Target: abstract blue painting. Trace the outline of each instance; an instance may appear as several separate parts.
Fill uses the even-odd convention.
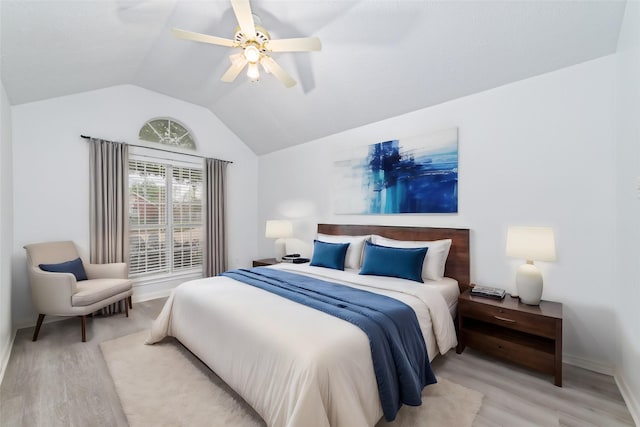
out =
[[[456,213],[458,209],[458,135],[456,127],[416,137],[398,139],[381,142],[367,146],[357,147],[337,153],[334,165],[334,213],[339,214],[389,214],[412,213]]]

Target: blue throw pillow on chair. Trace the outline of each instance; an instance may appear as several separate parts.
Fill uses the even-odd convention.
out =
[[[314,249],[310,265],[342,270],[344,270],[346,253],[350,243],[331,243],[314,240]]]
[[[56,264],[39,264],[39,268],[45,271],[50,272],[67,273],[71,273],[75,276],[77,281],[88,280],[81,258],[77,258],[77,259]]]
[[[402,278],[422,283],[424,283],[422,277],[422,269],[428,247],[416,248],[396,248],[377,245],[367,241],[365,245],[364,258],[363,265],[360,272],[361,275],[375,275]]]

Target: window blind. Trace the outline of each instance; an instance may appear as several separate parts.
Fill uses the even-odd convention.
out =
[[[201,169],[182,167],[174,167],[172,171],[172,213],[173,221],[172,225],[173,243],[173,270],[183,270],[201,266],[203,257],[203,218],[202,213],[203,205],[202,201],[203,189],[203,174]]]
[[[129,272],[131,276],[165,273],[165,274],[202,267],[202,234],[203,230],[202,211],[202,198],[203,192],[202,169],[171,164],[170,161],[159,162],[134,158],[129,161],[129,201],[130,247]]]

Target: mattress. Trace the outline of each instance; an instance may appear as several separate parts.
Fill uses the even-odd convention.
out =
[[[202,360],[253,407],[270,426],[341,427],[373,426],[381,417],[382,412],[368,339],[362,330],[350,323],[254,287],[245,285],[227,277],[214,277],[184,283],[175,289],[152,328],[148,343],[156,342],[168,335],[174,336]],[[279,264],[273,267],[340,283],[398,299],[414,309],[426,342],[430,359],[456,346],[457,342],[448,304],[436,284],[425,285],[402,279],[360,275],[355,271],[341,271],[305,265]]]

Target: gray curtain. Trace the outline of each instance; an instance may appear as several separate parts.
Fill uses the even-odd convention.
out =
[[[89,138],[90,150],[90,259],[92,263],[128,262],[128,145],[99,139]]]
[[[229,162],[217,159],[210,159],[208,157],[205,161],[205,171],[204,175],[205,191],[205,236],[204,273],[205,277],[211,277],[219,274],[227,270],[227,261],[225,207],[226,168]]]

